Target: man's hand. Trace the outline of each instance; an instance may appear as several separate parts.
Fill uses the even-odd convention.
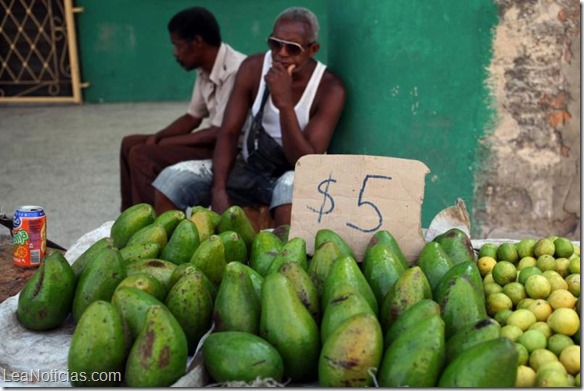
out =
[[[221,214],[231,206],[231,205],[226,189],[219,190],[212,190],[212,210],[219,214]]]
[[[292,77],[291,75],[295,67],[294,63],[285,68],[283,64],[275,62],[265,76],[265,80],[270,91],[274,105],[280,110],[287,107],[294,107],[294,103],[292,91]]]
[[[157,135],[151,135],[146,139],[145,144],[148,145],[153,145],[158,143],[159,139]]]

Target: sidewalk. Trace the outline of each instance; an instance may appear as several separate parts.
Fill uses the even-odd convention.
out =
[[[135,133],[151,133],[160,129],[185,112],[187,102],[166,103],[55,105],[0,105],[0,146],[1,150],[0,181],[0,212],[11,216],[17,207],[23,205],[38,205],[43,207],[47,215],[47,230],[48,238],[66,248],[70,248],[80,236],[119,216],[120,201],[119,184],[119,147],[123,135]],[[7,234],[8,230],[0,225],[0,234]]]

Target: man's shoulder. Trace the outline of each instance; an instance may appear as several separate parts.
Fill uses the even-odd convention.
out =
[[[246,59],[246,55],[236,50],[229,45],[225,43],[224,69],[230,73],[238,72],[237,71],[242,62]]]
[[[320,84],[323,87],[330,88],[334,91],[338,92],[339,90],[344,92],[345,87],[343,82],[341,78],[334,73],[327,67],[324,72],[321,79]]]

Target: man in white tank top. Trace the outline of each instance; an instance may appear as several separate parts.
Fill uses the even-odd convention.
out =
[[[250,56],[241,63],[226,109],[212,160],[183,162],[165,169],[153,184],[156,189],[156,209],[158,213],[174,208],[185,209],[190,206],[211,204],[213,210],[221,214],[232,204],[243,206],[256,204],[269,204],[276,225],[290,224],[293,181],[293,168],[297,160],[304,155],[326,153],[345,102],[345,88],[340,79],[314,58],[319,49],[318,36],[318,22],[314,14],[306,8],[293,7],[282,12],[276,19],[272,32],[267,40],[270,51]],[[251,165],[247,159],[250,152],[246,140],[249,133],[249,118],[258,112],[266,85],[269,91],[269,97],[265,103],[262,122],[263,128],[282,147],[289,170],[283,173],[265,172]],[[244,134],[243,151],[238,150],[238,140],[242,130]]]

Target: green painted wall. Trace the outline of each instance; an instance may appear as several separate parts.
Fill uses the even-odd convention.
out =
[[[266,50],[265,39],[271,31],[274,20],[278,13],[290,6],[304,6],[312,10],[317,16],[321,25],[321,42],[327,43],[327,18],[325,1],[295,0],[209,0],[195,1],[177,0],[171,1],[151,0],[76,0],[74,4],[85,9],[76,18],[82,81],[90,83],[89,87],[83,90],[84,102],[189,101],[194,81],[194,72],[186,72],[174,60],[167,28],[168,21],[176,12],[191,6],[203,6],[213,12],[221,25],[223,40],[238,50],[248,54]],[[322,61],[326,61],[327,49],[325,43],[317,57]]]
[[[462,1],[442,0],[328,0],[329,43],[328,48],[328,65],[345,80],[348,92],[347,106],[329,152],[390,156],[423,161],[432,171],[426,178],[425,197],[422,212],[422,226],[426,227],[440,210],[455,203],[457,197],[463,198],[470,212],[473,200],[474,174],[477,165],[476,148],[479,139],[489,126],[491,112],[485,81],[491,56],[492,28],[497,24],[497,9],[491,0],[466,0]]]

